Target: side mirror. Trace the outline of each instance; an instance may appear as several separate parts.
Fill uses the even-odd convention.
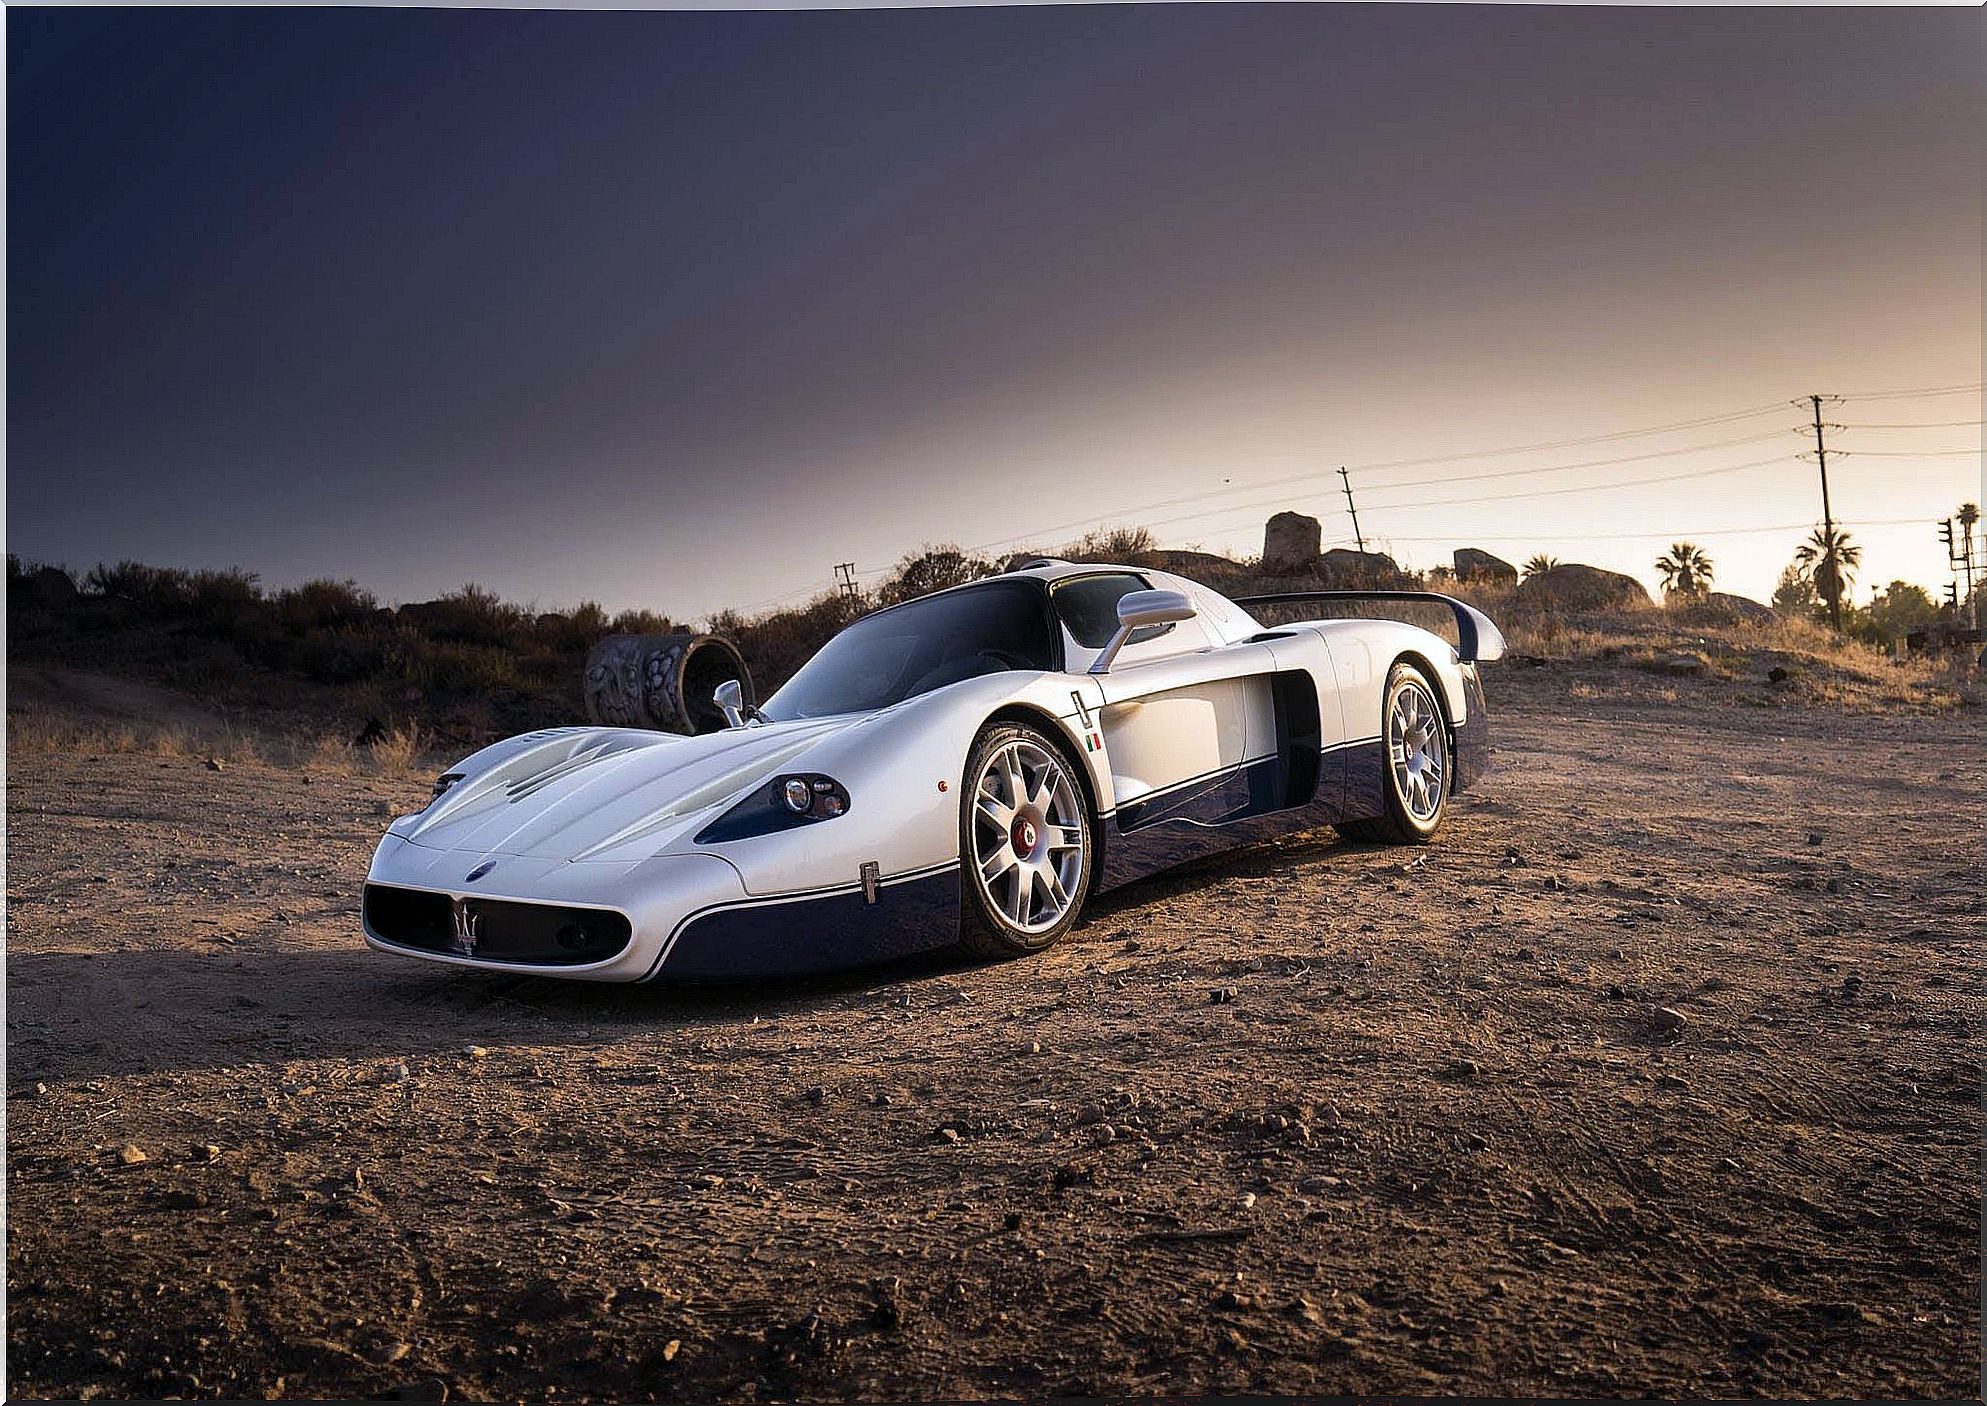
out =
[[[1192,599],[1184,592],[1162,589],[1151,589],[1127,593],[1117,602],[1118,630],[1090,666],[1089,673],[1096,675],[1108,673],[1116,657],[1135,631],[1148,626],[1175,623],[1193,618],[1197,612]]]
[[[736,679],[725,679],[717,684],[712,693],[713,700],[723,714],[729,728],[739,728],[745,725],[744,700],[741,683]]]

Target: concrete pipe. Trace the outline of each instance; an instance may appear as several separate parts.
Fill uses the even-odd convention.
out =
[[[585,671],[585,698],[588,717],[595,723],[694,734],[718,731],[727,724],[712,695],[719,684],[731,678],[739,681],[747,701],[756,701],[751,677],[742,656],[732,643],[716,636],[680,633],[657,635],[613,635],[602,639],[589,654]]]

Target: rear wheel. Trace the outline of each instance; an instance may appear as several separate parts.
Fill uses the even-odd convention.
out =
[[[998,723],[982,731],[969,757],[961,797],[961,844],[964,920],[961,943],[970,951],[988,957],[1021,955],[1047,949],[1075,924],[1090,884],[1095,851],[1092,823],[1072,761],[1048,735],[1026,724]]]
[[[1390,669],[1382,710],[1382,793],[1386,809],[1380,817],[1342,823],[1337,828],[1350,839],[1399,844],[1426,843],[1441,826],[1450,793],[1454,765],[1449,731],[1435,685],[1419,667],[1401,660]]]

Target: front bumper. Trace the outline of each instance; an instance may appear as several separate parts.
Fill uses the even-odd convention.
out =
[[[706,855],[661,856],[633,863],[592,863],[436,849],[387,835],[376,853],[367,877],[368,890],[445,899],[452,908],[486,906],[491,935],[468,946],[417,927],[382,931],[379,892],[369,894],[362,921],[368,945],[380,951],[460,966],[590,981],[631,982],[654,976],[670,938],[693,914],[743,901],[747,897],[738,871],[722,858]],[[517,927],[514,906],[559,909],[564,917],[598,912],[602,928],[618,937],[618,923],[627,923],[628,939],[609,955],[595,961],[513,934]],[[554,940],[560,924],[547,922]]]
[[[885,962],[953,944],[959,933],[959,868],[955,861],[883,877],[871,890],[858,882],[769,896],[750,896],[736,867],[717,855],[665,855],[630,863],[574,862],[431,848],[388,834],[370,866],[363,922],[367,944],[383,952],[473,968],[592,981],[635,982],[653,979],[703,981],[822,973]],[[595,914],[614,942],[627,922],[626,945],[595,962],[556,944],[562,925]],[[465,952],[440,925],[480,909],[491,922]],[[409,906],[421,916],[413,927],[381,928],[405,922]],[[378,901],[384,896],[403,910],[390,916]],[[508,910],[514,905],[533,911],[521,916]]]

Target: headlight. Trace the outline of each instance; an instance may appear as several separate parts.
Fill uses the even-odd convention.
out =
[[[753,789],[695,836],[696,843],[716,843],[777,832],[832,819],[846,813],[850,805],[849,793],[834,779],[820,774],[797,774],[778,777]]]

